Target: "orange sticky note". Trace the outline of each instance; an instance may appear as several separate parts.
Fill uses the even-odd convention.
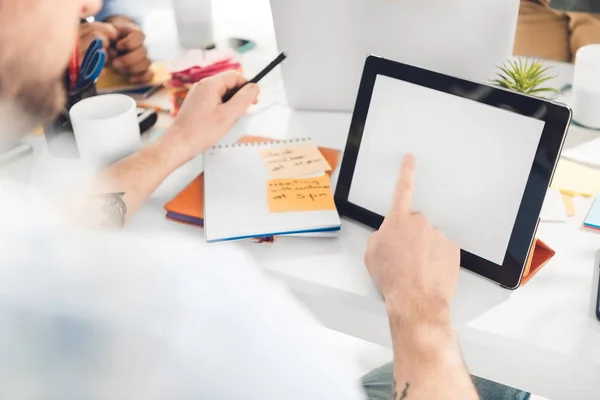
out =
[[[335,205],[331,189],[329,175],[325,175],[317,178],[290,179],[275,179],[267,182],[268,200],[269,212],[274,213],[329,210],[335,210]]]
[[[265,161],[269,175],[273,179],[296,178],[330,171],[331,167],[316,145],[312,143],[300,143],[300,144],[270,148],[261,150],[261,155]]]

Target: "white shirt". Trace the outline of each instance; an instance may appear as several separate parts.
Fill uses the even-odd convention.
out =
[[[319,326],[282,288],[267,280],[248,256],[223,245],[212,245],[207,251],[193,241],[152,236],[133,237],[125,232],[105,233],[77,230],[62,223],[36,193],[12,183],[0,180],[0,398],[26,400],[90,400],[99,399],[122,400],[152,399],[179,400],[275,399],[280,400],[365,399],[358,383],[322,341]]]

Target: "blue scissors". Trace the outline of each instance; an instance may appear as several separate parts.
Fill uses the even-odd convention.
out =
[[[96,38],[92,42],[86,52],[83,60],[77,84],[77,88],[82,88],[91,83],[96,81],[105,65],[106,59],[106,53],[103,47],[103,43],[101,39]]]

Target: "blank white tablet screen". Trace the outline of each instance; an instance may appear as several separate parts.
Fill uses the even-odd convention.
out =
[[[463,249],[498,265],[502,264],[544,126],[542,121],[467,99],[384,76],[378,75],[376,81],[360,147],[348,200],[352,203],[384,216],[390,208],[394,188],[403,156],[412,152],[416,157],[415,189],[413,199],[413,209],[426,215],[435,226],[443,231]]]

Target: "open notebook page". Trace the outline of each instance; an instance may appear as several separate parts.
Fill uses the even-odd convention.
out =
[[[277,149],[290,143],[265,143],[257,144],[249,143],[217,147],[207,152],[204,157],[205,171],[205,237],[208,242],[239,239],[270,235],[280,235],[309,232],[339,230],[340,219],[335,209],[329,210],[274,213],[269,211],[267,182],[271,179],[260,151],[269,148]]]

